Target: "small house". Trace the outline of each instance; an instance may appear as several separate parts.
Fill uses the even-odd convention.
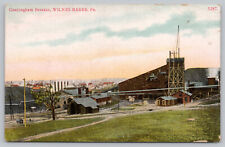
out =
[[[172,96],[177,98],[177,102],[181,104],[183,103],[187,103],[191,102],[191,98],[192,94],[189,92],[182,90],[180,90],[180,91],[172,95]]]
[[[100,93],[93,95],[90,97],[98,103],[98,104],[102,106],[103,105],[105,105],[111,103],[112,101],[111,97],[106,93]]]
[[[96,101],[95,102],[92,98],[88,97],[84,97],[86,98],[75,98],[71,99],[71,101],[69,102],[67,110],[68,114],[82,114],[91,113],[95,113],[99,112],[99,107]]]
[[[162,96],[158,98],[157,98],[155,102],[156,105],[159,106],[167,106],[176,105],[177,103],[177,98],[172,96]]]

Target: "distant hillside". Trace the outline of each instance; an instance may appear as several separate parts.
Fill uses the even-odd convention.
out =
[[[10,95],[11,95],[12,103],[19,103],[24,100],[24,91],[24,87],[5,87],[5,103],[8,104],[9,104]],[[35,99],[31,93],[29,88],[27,88],[25,89],[26,91],[26,99],[27,101],[32,100],[34,100]]]
[[[24,112],[23,99],[24,101],[24,87],[5,87],[5,114],[16,113],[22,113]],[[26,108],[28,112],[31,111],[31,107],[36,107],[35,111],[42,110],[40,109],[45,109],[44,105],[40,106],[41,105],[36,104],[34,100],[35,100],[34,96],[32,95],[30,89],[28,88],[25,89],[26,91]],[[11,96],[11,101],[12,105],[10,105],[10,98]]]
[[[205,85],[207,82],[207,78],[210,77],[218,77],[218,71],[221,69],[217,68],[190,68],[186,70],[185,71],[185,81],[188,82],[186,81],[197,82],[203,82]]]

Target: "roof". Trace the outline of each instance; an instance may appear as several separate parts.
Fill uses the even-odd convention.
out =
[[[92,98],[99,99],[108,97],[108,94],[106,93],[99,93],[101,94],[96,94],[91,96]]]
[[[34,87],[31,89],[40,89],[40,87]]]
[[[189,92],[183,90],[179,90],[182,92],[190,96],[191,96],[193,95]]]
[[[173,100],[178,99],[172,96],[161,96],[163,97],[159,97],[165,100]]]
[[[73,98],[73,96],[65,94],[60,93],[62,94],[57,97],[61,99],[68,98]]]
[[[79,83],[79,85],[84,86],[88,85],[85,83]]]
[[[85,107],[98,108],[97,106],[98,106],[97,102],[91,98],[90,97],[86,97],[84,98],[74,98],[73,100],[78,104],[80,104],[84,106]]]
[[[19,87],[19,85],[17,84],[12,84],[11,87]]]
[[[78,90],[76,89],[64,89],[64,92],[71,95],[78,95]]]

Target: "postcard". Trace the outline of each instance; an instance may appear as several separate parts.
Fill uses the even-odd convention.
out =
[[[220,58],[221,10],[220,5],[198,4],[119,4],[110,5],[104,4],[69,5],[65,4],[8,4],[5,8],[5,124],[5,141],[10,142],[138,142],[183,142],[187,143],[196,142],[220,142]]]

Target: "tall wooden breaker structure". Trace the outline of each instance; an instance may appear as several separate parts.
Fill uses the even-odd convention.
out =
[[[180,48],[179,31],[179,27],[178,25],[177,40],[176,47],[175,51],[169,51],[169,58],[167,59],[168,71],[168,95],[171,95],[179,91],[180,89],[177,88],[184,87],[184,65],[184,58],[181,58],[180,55]]]

